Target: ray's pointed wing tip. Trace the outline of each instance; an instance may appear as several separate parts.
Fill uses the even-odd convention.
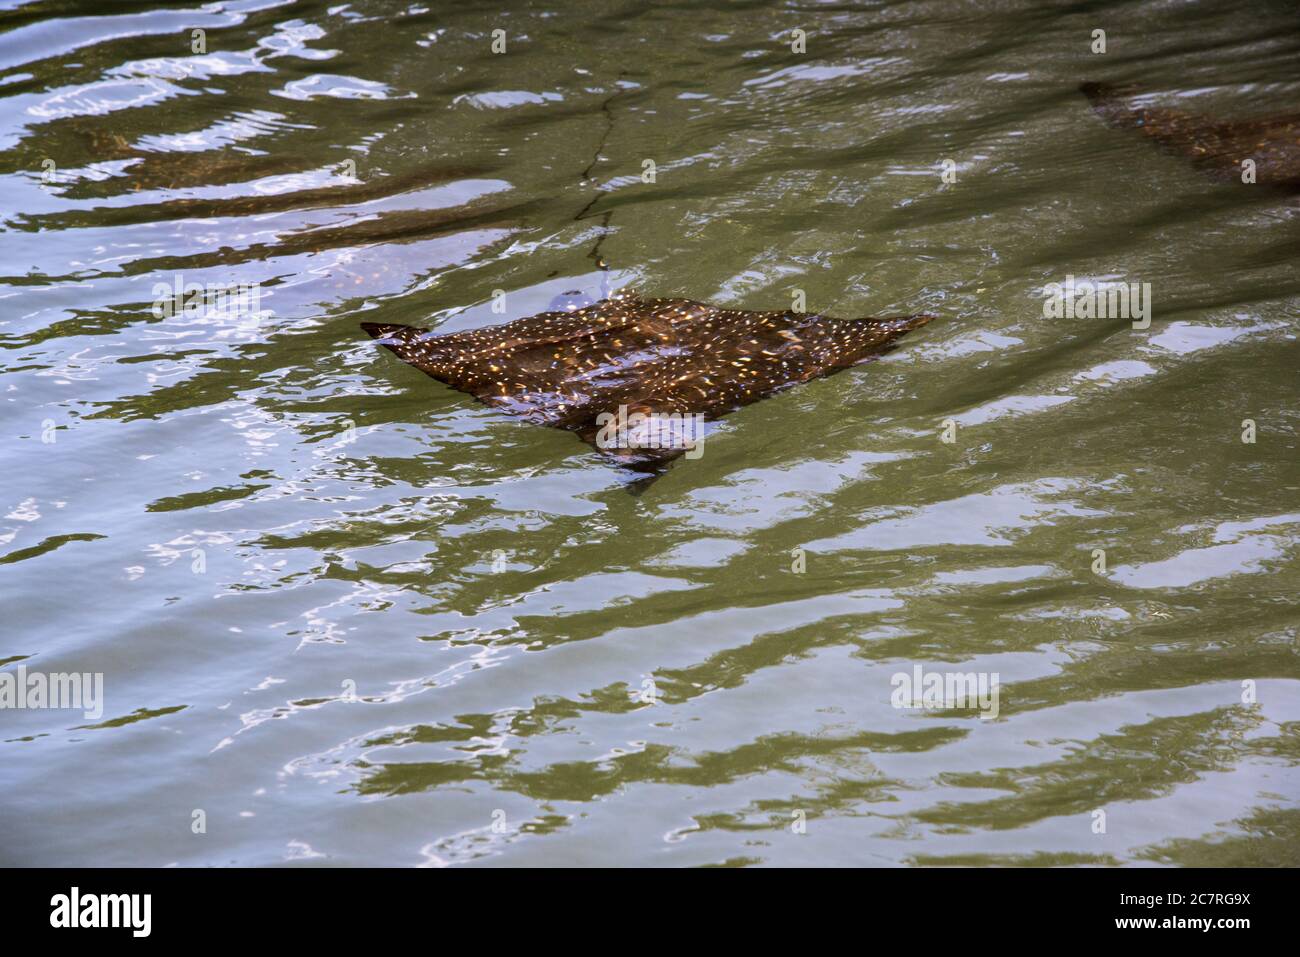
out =
[[[873,321],[890,331],[901,335],[926,325],[938,319],[939,315],[930,313],[888,316]]]
[[[1108,84],[1096,81],[1083,81],[1078,85],[1078,90],[1091,101],[1096,102],[1108,98],[1113,93],[1113,88]]]
[[[359,324],[361,328],[377,340],[399,342],[409,337],[411,333],[419,331],[412,327],[399,324],[363,322]]]
[[[1128,109],[1127,101],[1143,92],[1142,86],[1135,83],[1118,84],[1099,81],[1082,81],[1077,88],[1097,111],[1103,112],[1107,109]]]

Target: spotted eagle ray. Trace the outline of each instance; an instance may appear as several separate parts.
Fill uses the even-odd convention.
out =
[[[1256,182],[1293,192],[1300,191],[1300,113],[1233,121],[1220,120],[1175,109],[1135,105],[1131,100],[1138,91],[1136,87],[1116,87],[1106,83],[1086,82],[1079,86],[1100,116],[1112,127],[1136,130],[1168,152],[1185,157],[1204,173],[1218,180],[1242,182],[1243,160],[1254,160]]]
[[[579,310],[547,312],[482,329],[437,335],[421,328],[385,323],[362,323],[363,328],[408,364],[494,408],[533,423],[571,431],[619,465],[654,476],[680,455],[695,457],[704,439],[689,426],[714,419],[792,386],[877,358],[893,348],[898,338],[935,318],[928,314],[845,320],[809,313],[729,310],[682,298],[646,298],[624,292]]]

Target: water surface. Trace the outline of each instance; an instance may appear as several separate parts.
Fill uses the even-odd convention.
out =
[[[1300,100],[1300,15],[1287,3],[431,3],[241,1],[210,4],[11,2],[0,3],[0,666],[104,674],[105,713],[0,710],[0,863],[137,865],[1300,864],[1300,663],[1296,643],[1298,492],[1296,199],[1262,188],[1224,186],[1097,119],[1076,89],[1081,79],[1140,82],[1158,103],[1232,118],[1295,111]],[[398,363],[359,329],[361,320],[470,329],[626,288],[747,309],[807,308],[845,317],[927,311],[941,316],[887,358],[746,407],[642,495],[575,436],[510,420]],[[1070,276],[1151,283],[1154,321],[1043,318],[1043,286]],[[1000,676],[999,715],[894,708],[891,680],[916,668]],[[261,311],[154,314],[156,284],[256,287]]]

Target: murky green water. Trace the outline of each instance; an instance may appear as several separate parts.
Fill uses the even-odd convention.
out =
[[[236,2],[208,5],[0,3],[0,592],[3,671],[103,673],[103,713],[0,709],[0,862],[11,864],[571,864],[1300,863],[1300,663],[1296,643],[1300,472],[1297,468],[1298,205],[1264,188],[1226,186],[1098,119],[1076,88],[1082,78],[1140,82],[1162,103],[1231,118],[1294,111],[1300,101],[1300,16],[1286,3],[509,4]],[[466,328],[524,315],[622,285],[747,309],[787,309],[800,288],[811,310],[846,316],[928,311],[941,316],[888,357],[745,408],[641,496],[573,435],[511,421],[397,362],[359,330],[361,320]],[[1043,318],[1043,286],[1073,276],[1151,283],[1153,321]],[[897,673],[997,675],[999,715],[894,707]],[[257,284],[262,312],[154,314],[155,283]]]

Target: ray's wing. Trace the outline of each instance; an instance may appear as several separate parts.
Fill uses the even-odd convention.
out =
[[[527,353],[581,340],[626,327],[636,322],[636,297],[626,296],[607,300],[581,310],[542,313],[498,325],[436,336],[426,329],[396,324],[361,323],[361,327],[405,362],[456,388],[478,396],[491,392],[492,385],[527,358]]]
[[[1131,99],[1141,91],[1134,86],[1120,87],[1098,82],[1085,82],[1079,86],[1098,115],[1114,128],[1134,130],[1166,151],[1189,160],[1203,172],[1219,180],[1236,181],[1241,176],[1243,159],[1252,159],[1257,165],[1258,182],[1283,187],[1300,187],[1300,114],[1236,120],[1220,120],[1171,108],[1138,106]]]
[[[639,320],[644,301],[636,296],[626,294],[599,302],[578,310],[544,312],[499,325],[445,335],[438,338],[445,347],[464,352],[485,352],[497,355],[511,355],[522,351],[565,343],[631,326]]]

